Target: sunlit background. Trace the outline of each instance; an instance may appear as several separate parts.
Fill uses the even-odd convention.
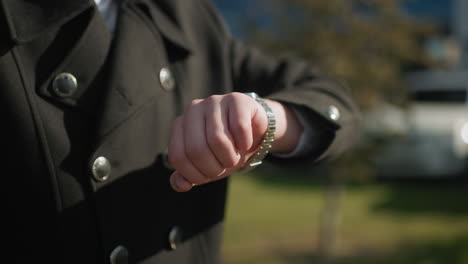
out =
[[[357,148],[335,162],[318,166],[314,169],[297,167],[284,170],[270,165],[246,175],[236,175],[231,179],[223,255],[226,264],[243,263],[327,263],[468,264],[468,50],[468,0],[213,0],[226,19],[232,33],[236,38],[260,48],[273,55],[294,57],[308,60],[317,65],[326,73],[349,85],[363,113],[363,136]]]

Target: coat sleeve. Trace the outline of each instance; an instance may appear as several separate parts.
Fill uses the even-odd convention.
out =
[[[359,124],[360,117],[358,109],[351,97],[349,88],[330,78],[321,75],[311,64],[295,59],[279,59],[270,57],[251,47],[244,46],[233,39],[230,47],[233,82],[235,89],[242,92],[253,91],[257,92],[260,96],[285,103],[299,109],[304,118],[312,129],[312,133],[308,141],[315,145],[308,148],[310,152],[306,158],[315,160],[319,160],[336,157],[340,153],[354,145],[359,137]]]
[[[235,91],[244,92],[255,92],[263,97],[278,101],[295,107],[304,115],[305,119],[313,130],[312,139],[308,142],[313,142],[309,152],[303,157],[288,158],[288,162],[295,160],[304,162],[304,158],[307,162],[333,158],[356,144],[360,134],[360,115],[357,107],[351,96],[350,90],[347,86],[320,73],[318,69],[311,63],[298,59],[272,57],[253,47],[246,46],[231,37],[224,22],[217,11],[213,9],[211,13],[219,26],[219,32],[225,36],[229,51],[228,59],[230,64],[233,86]]]

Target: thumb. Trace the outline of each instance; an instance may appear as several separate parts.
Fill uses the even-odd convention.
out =
[[[170,177],[170,184],[174,191],[181,192],[186,192],[190,190],[191,190],[194,185],[187,180],[186,181],[185,177],[176,171],[172,173],[172,174]]]

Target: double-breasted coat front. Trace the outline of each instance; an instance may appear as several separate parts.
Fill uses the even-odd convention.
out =
[[[223,180],[197,187],[187,193],[175,193],[168,184],[171,170],[164,165],[171,123],[191,100],[234,91],[251,92],[290,104],[301,109],[320,140],[304,159],[313,160],[332,156],[348,146],[356,127],[356,109],[344,87],[318,75],[308,64],[291,60],[275,60],[253,49],[244,47],[231,38],[215,10],[204,0],[121,0],[116,31],[111,35],[92,0],[2,0],[0,9],[0,69],[1,149],[6,157],[2,161],[2,218],[6,221],[2,228],[2,237],[7,244],[4,256],[10,259],[9,263],[30,263],[34,262],[63,263],[218,263],[227,181]]]

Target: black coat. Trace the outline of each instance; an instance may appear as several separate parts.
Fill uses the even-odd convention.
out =
[[[0,9],[0,106],[2,119],[1,148],[6,156],[2,162],[2,218],[7,221],[2,227],[2,238],[8,244],[2,257],[15,257],[7,263],[30,263],[34,261],[50,263],[108,263],[111,255],[119,261],[128,254],[130,263],[145,261],[149,263],[218,263],[227,184],[227,179],[195,188],[186,194],[172,191],[168,180],[171,170],[163,165],[172,121],[192,99],[236,91],[254,91],[263,96],[301,107],[320,141],[303,160],[312,161],[329,157],[344,150],[354,140],[357,117],[356,110],[345,88],[316,74],[309,64],[290,60],[275,60],[232,40],[215,10],[204,0],[123,0],[115,35],[111,35],[92,1],[78,0],[3,0]],[[106,157],[111,167],[110,177],[104,181],[94,180],[92,170],[93,162],[100,156]],[[72,73],[78,84],[61,93],[53,86],[59,73]],[[175,88],[166,90],[160,83],[159,73],[163,67],[169,68],[175,79]],[[182,239],[175,250],[171,250],[168,236],[171,231]],[[339,119],[329,113],[331,105],[340,111]]]

